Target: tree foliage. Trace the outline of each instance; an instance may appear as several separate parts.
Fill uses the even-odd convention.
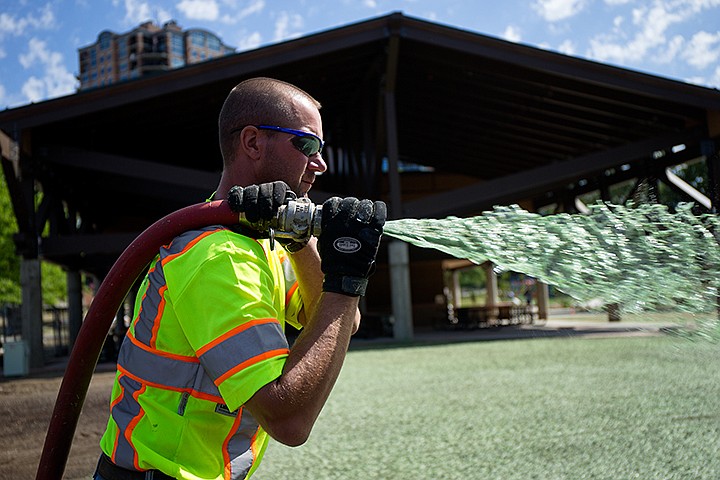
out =
[[[15,253],[15,246],[13,240],[13,235],[17,230],[17,224],[14,216],[10,198],[3,172],[0,168],[0,303],[20,303],[20,263],[19,258]]]
[[[10,197],[3,173],[0,168],[0,304],[4,303],[21,304],[20,269],[20,257],[16,254],[13,236],[18,230],[17,223],[13,211]],[[56,305],[66,300],[66,275],[60,266],[47,262],[41,262],[41,270],[43,303],[47,305]]]

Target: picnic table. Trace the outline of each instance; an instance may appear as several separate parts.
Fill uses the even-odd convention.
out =
[[[468,329],[497,327],[511,325],[515,325],[532,324],[536,316],[534,306],[525,304],[517,304],[510,302],[504,302],[491,306],[476,306],[455,308],[448,317],[446,326],[462,329]]]

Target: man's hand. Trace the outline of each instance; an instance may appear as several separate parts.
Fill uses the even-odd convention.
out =
[[[243,187],[237,186],[232,187],[228,194],[228,202],[232,211],[245,214],[245,218],[251,228],[260,234],[257,238],[268,238],[270,221],[277,216],[279,207],[297,198],[296,194],[282,181],[275,182]],[[291,253],[297,252],[305,246],[307,242],[298,242],[288,238],[277,238],[276,240],[283,245],[286,250]]]
[[[369,276],[374,272],[375,261],[386,218],[386,204],[380,201],[361,200],[351,197],[342,199],[335,196],[324,203],[322,209],[321,234],[318,241],[318,248],[321,259],[321,269],[324,274],[323,291],[338,293],[351,296],[360,296],[365,294]]]

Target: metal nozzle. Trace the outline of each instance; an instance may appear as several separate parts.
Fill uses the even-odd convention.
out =
[[[287,201],[287,203],[279,207],[277,215],[268,222],[263,222],[251,226],[259,231],[273,230],[273,236],[277,238],[287,238],[302,242],[307,240],[312,236],[318,237],[321,233],[321,221],[322,205],[315,205],[309,198],[304,197]],[[248,223],[243,212],[239,214],[240,223]]]

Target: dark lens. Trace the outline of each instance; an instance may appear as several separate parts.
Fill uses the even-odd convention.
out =
[[[309,157],[319,152],[320,148],[320,144],[319,140],[314,137],[310,136],[295,136],[291,141],[295,147],[305,155]]]

